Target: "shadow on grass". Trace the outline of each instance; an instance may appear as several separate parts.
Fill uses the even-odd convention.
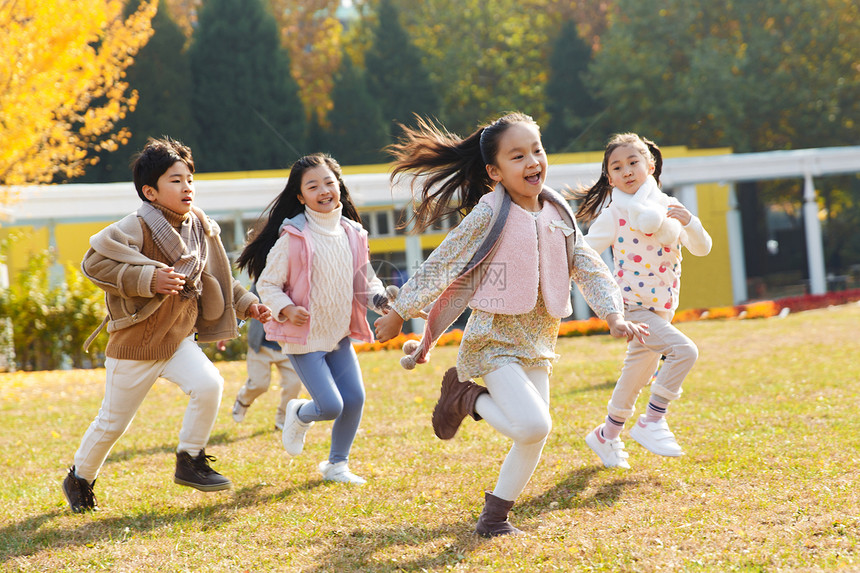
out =
[[[518,506],[524,517],[529,517],[547,512],[577,508],[584,508],[607,507],[614,505],[622,496],[625,486],[635,483],[621,473],[617,473],[618,478],[609,483],[603,484],[587,497],[582,497],[582,493],[586,490],[592,478],[602,472],[609,472],[613,474],[621,470],[604,468],[599,465],[593,465],[575,470],[555,486],[538,496],[532,498]]]
[[[224,496],[215,503],[203,499],[197,507],[187,509],[166,507],[103,518],[99,512],[73,515],[67,507],[37,515],[0,527],[0,564],[16,558],[35,554],[45,549],[60,547],[88,546],[107,540],[120,540],[179,525],[185,528],[204,531],[218,528],[236,518],[237,509],[258,506],[268,503],[274,498],[281,499],[287,498],[297,492],[311,490],[323,484],[323,480],[319,479],[285,489],[275,494],[259,494],[263,484],[233,490],[233,495]],[[70,519],[71,521],[52,525],[53,520]]]
[[[143,457],[163,453],[175,453],[176,449],[176,444],[166,444],[142,449],[131,449],[113,450],[106,460],[105,465],[112,463],[127,461],[139,457]],[[276,431],[263,428],[260,428],[254,432],[246,435],[232,435],[228,432],[220,432],[211,435],[208,442],[209,445],[222,445],[234,443],[252,439],[269,434],[275,435]]]
[[[604,390],[614,390],[617,381],[616,379],[612,379],[599,384],[591,384],[584,386],[578,386],[569,388],[566,392],[561,393],[560,395],[572,395],[589,392]]]
[[[399,527],[386,527],[369,530],[356,530],[339,534],[327,544],[326,551],[319,555],[319,564],[307,573],[323,573],[333,571],[359,571],[366,573],[394,571],[422,571],[437,570],[455,566],[466,559],[469,553],[492,540],[480,537],[474,531],[475,523],[440,524],[436,527],[425,527],[421,525],[407,525]]]
[[[469,554],[484,544],[493,541],[479,536],[474,532],[475,522],[466,522],[428,527],[417,524],[404,527],[386,527],[370,530],[358,530],[338,535],[320,556],[318,567],[309,571],[316,573],[345,570],[359,570],[363,572],[377,572],[397,570],[416,571],[435,570],[453,566],[467,559]],[[520,504],[515,504],[511,517],[512,522],[528,535],[531,528],[528,524],[545,512],[576,507],[605,507],[616,503],[621,497],[628,480],[620,479],[602,486],[585,500],[580,497],[594,477],[604,469],[595,465],[573,471],[553,488]]]

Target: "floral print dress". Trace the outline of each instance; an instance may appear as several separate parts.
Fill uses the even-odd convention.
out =
[[[495,314],[473,308],[465,328],[457,359],[458,376],[462,380],[483,376],[510,363],[518,363],[525,368],[544,367],[551,371],[553,361],[558,358],[555,349],[560,321],[548,313],[539,287],[536,306],[529,312],[517,315]],[[402,288],[392,308],[405,319],[417,317],[420,311],[432,303],[456,278],[459,272],[481,245],[492,218],[492,207],[485,203],[479,203],[446,237]],[[600,318],[605,318],[608,314],[624,312],[620,291],[608,268],[598,254],[583,241],[577,229],[580,239],[576,242],[574,271],[570,274],[572,281],[578,285],[586,301]]]

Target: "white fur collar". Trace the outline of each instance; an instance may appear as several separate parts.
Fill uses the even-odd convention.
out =
[[[645,182],[640,187],[635,194],[631,195],[622,191],[617,188],[612,188],[612,202],[616,203],[619,207],[626,208],[633,202],[646,202],[653,197],[658,197],[662,192],[653,176],[649,175]]]

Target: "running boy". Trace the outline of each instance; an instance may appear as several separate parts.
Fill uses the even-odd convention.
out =
[[[177,384],[190,398],[179,434],[174,482],[203,491],[230,489],[231,481],[211,468],[205,450],[219,408],[224,380],[196,343],[228,339],[238,336],[237,316],[268,322],[272,313],[232,277],[230,264],[220,238],[220,227],[193,204],[195,192],[193,180],[194,165],[190,149],[174,139],[150,139],[132,163],[134,185],[143,203],[139,209],[91,237],[82,265],[84,274],[104,291],[108,314],[104,322],[110,335],[106,351],[106,375],[105,396],[97,416],[86,431],[63,484],[63,492],[74,513],[98,509],[92,486],[109,452],[129,426],[142,401],[159,376]]]

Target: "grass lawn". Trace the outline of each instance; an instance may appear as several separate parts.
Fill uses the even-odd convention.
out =
[[[551,385],[554,428],[537,471],[510,516],[528,535],[487,540],[472,534],[486,489],[492,489],[509,442],[485,423],[468,420],[453,441],[436,440],[429,423],[442,372],[454,362],[456,348],[436,348],[430,363],[410,372],[401,369],[395,351],[360,354],[369,399],[349,465],[369,482],[360,488],[322,482],[315,466],[327,456],[331,423],[318,423],[310,430],[304,454],[290,459],[272,426],[278,393],[270,391],[256,402],[241,425],[231,421],[230,406],[245,377],[244,362],[218,364],[226,380],[225,394],[207,453],[219,458],[214,467],[232,479],[234,490],[207,494],[173,484],[174,450],[187,398],[174,385],[160,380],[149,394],[129,432],[116,444],[95,486],[101,512],[75,516],[69,510],[59,487],[82,435],[100,406],[105,373],[101,370],[0,374],[0,571],[319,572],[366,571],[760,571],[860,570],[858,478],[860,363],[860,305],[855,304],[775,319],[684,322],[680,327],[698,344],[701,358],[686,381],[684,398],[671,406],[669,422],[688,455],[674,459],[652,456],[625,434],[632,470],[605,470],[582,437],[601,420],[623,358],[624,343],[605,336],[562,339]]]

